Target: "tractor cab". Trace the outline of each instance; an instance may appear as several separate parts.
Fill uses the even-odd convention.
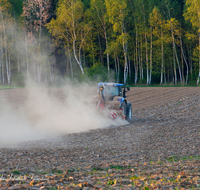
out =
[[[114,97],[118,96],[123,97],[125,98],[126,96],[125,97],[125,92],[127,92],[125,89],[125,87],[123,87],[123,84],[117,83],[98,83],[98,90],[102,85],[104,89],[103,92],[105,99],[110,101],[113,100]],[[129,92],[130,88],[128,86],[127,89]],[[123,91],[122,93],[122,88],[124,88]]]

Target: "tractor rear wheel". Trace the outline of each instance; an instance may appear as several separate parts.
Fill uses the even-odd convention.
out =
[[[127,120],[132,118],[132,107],[131,103],[128,103],[127,105],[126,114],[126,118]]]
[[[123,100],[122,107],[121,105],[123,112],[124,118],[126,118],[127,112],[127,103],[124,101]]]

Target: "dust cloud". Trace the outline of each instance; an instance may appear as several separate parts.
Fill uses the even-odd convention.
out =
[[[55,64],[55,57],[51,55],[54,50],[51,44],[51,40],[45,37],[45,51],[38,53],[38,39],[29,39],[25,37],[25,39],[17,40],[14,46],[17,55],[13,55],[12,60],[16,60],[20,63],[19,65],[18,72],[21,68],[21,75],[11,80],[12,85],[21,86],[25,83],[25,88],[19,89],[0,90],[0,147],[9,144],[13,144],[21,142],[47,138],[52,138],[71,133],[76,133],[99,128],[104,128],[113,125],[118,125],[127,124],[126,121],[120,119],[112,120],[108,117],[108,113],[104,115],[98,114],[94,106],[88,106],[82,102],[86,100],[91,100],[93,93],[97,90],[97,86],[91,88],[91,82],[88,78],[87,84],[78,84],[74,85],[74,81],[64,80],[59,76],[52,73],[57,73],[56,69],[51,66]],[[10,24],[12,26],[9,32],[18,36],[25,35],[23,31],[16,32],[14,29],[15,27]],[[49,84],[54,85],[58,84],[64,86],[61,88],[47,88]],[[15,94],[16,90],[19,93]],[[22,59],[18,60],[21,56]],[[76,65],[77,63],[72,64]]]
[[[0,120],[0,147],[3,145],[9,144],[26,141],[32,140],[36,140],[47,137],[47,135],[43,132],[42,134],[42,131],[37,131],[37,129],[33,129],[30,123],[30,122],[23,114],[16,110],[11,107],[10,106],[6,101],[1,101]]]
[[[63,88],[51,88],[39,87],[33,82],[28,81],[26,89],[26,97],[24,101],[19,103],[13,107],[11,102],[4,99],[0,111],[0,146],[7,144],[17,143],[27,141],[54,137],[71,133],[76,133],[86,131],[93,129],[108,127],[112,125],[121,125],[128,123],[120,118],[114,120],[110,119],[108,112],[103,115],[97,112],[95,106],[84,104],[83,102],[91,99],[98,87],[88,87],[87,84],[74,87],[69,81]],[[22,92],[24,89],[21,89]]]

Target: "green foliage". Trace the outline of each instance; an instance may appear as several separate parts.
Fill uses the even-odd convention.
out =
[[[193,72],[191,76],[191,72],[189,75],[189,80],[188,85],[191,86],[195,86],[196,85],[196,81],[198,74],[198,73]]]
[[[82,81],[86,80],[86,78],[90,80],[91,81],[100,81],[104,82],[108,81],[108,77],[107,68],[100,63],[97,63],[92,66],[92,67],[85,69],[85,76],[83,75],[80,76],[83,78],[80,78],[80,81]]]
[[[0,89],[8,89],[17,88],[13,86],[2,85],[0,85]]]
[[[200,2],[198,1],[196,1],[186,0],[186,4],[187,8],[185,13],[184,16],[186,20],[190,20],[190,21],[192,24],[194,28],[198,28],[199,29],[200,20],[200,16],[199,12],[200,8]]]
[[[24,74],[22,73],[15,73],[13,77],[11,82],[12,86],[20,87],[24,87],[25,85],[25,81]]]
[[[9,1],[12,5],[13,9],[13,15],[14,13],[13,17],[14,16],[20,17],[22,13],[23,1],[25,0],[9,0]]]
[[[186,78],[187,69],[185,61],[182,56],[180,38],[183,43],[183,49],[189,69],[188,85],[195,85],[198,77],[199,67],[199,38],[200,15],[199,17],[200,2],[188,0],[184,1],[176,0],[151,0],[147,1],[141,0],[134,1],[120,0],[50,0],[51,6],[47,12],[51,14],[41,26],[43,30],[41,44],[43,45],[38,46],[39,28],[35,29],[34,23],[39,19],[30,15],[36,15],[30,5],[27,11],[29,14],[29,24],[23,22],[25,17],[21,16],[26,7],[24,6],[29,1],[19,0],[0,0],[3,19],[5,24],[0,26],[2,33],[5,27],[5,39],[0,40],[0,50],[2,46],[3,53],[0,57],[4,63],[4,72],[5,84],[1,82],[0,85],[6,85],[8,80],[6,64],[6,51],[11,60],[11,82],[13,86],[24,86],[24,75],[27,71],[27,66],[26,62],[29,62],[31,76],[32,75],[36,76],[35,70],[41,65],[41,80],[47,84],[51,84],[53,76],[61,74],[63,78],[72,78],[69,60],[69,52],[71,56],[73,76],[81,82],[116,81],[120,82],[124,81],[124,67],[127,62],[126,57],[130,60],[130,67],[131,73],[127,78],[128,85],[134,85],[136,74],[135,70],[137,67],[137,84],[142,85],[147,83],[147,73],[150,73],[150,61],[152,61],[151,84],[160,84],[161,76],[161,72],[163,72],[163,81],[173,85],[175,73],[178,79],[177,83],[180,83],[178,60],[180,64],[180,70],[183,71],[184,78]],[[27,52],[23,49],[23,53],[19,53],[18,41],[23,43],[27,41]],[[174,54],[172,45],[173,39],[175,42],[177,57],[174,62],[173,56]],[[21,69],[19,73],[17,66],[20,60]],[[48,43],[48,37],[52,39],[54,43]],[[108,75],[108,64],[112,74]],[[31,56],[35,50],[37,56]],[[144,72],[140,77],[140,68]],[[55,54],[55,62],[48,60],[53,59]],[[19,30],[23,27],[25,32]],[[163,64],[164,70],[160,69]],[[61,79],[57,83],[61,84]],[[82,68],[85,74],[82,74]]]

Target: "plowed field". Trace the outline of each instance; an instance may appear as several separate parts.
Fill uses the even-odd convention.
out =
[[[127,99],[132,102],[133,112],[133,118],[130,123],[122,126],[115,126],[68,134],[64,134],[56,138],[46,140],[28,141],[22,143],[11,145],[4,145],[0,150],[0,189],[38,189],[42,188],[47,189],[55,188],[58,189],[74,188],[79,189],[107,189],[111,188],[116,189],[162,189],[189,188],[198,189],[200,186],[200,96],[200,87],[162,88],[147,88],[131,88],[131,91],[127,93]],[[17,110],[24,106],[30,119],[36,118],[31,111],[31,106],[25,107],[25,101],[27,98],[27,89],[9,89],[7,90],[0,90],[0,98],[4,97],[5,101],[1,102],[1,112],[8,101],[13,109]],[[53,88],[48,90],[49,95],[55,97],[62,103],[66,96],[62,89]],[[96,89],[87,87],[81,90],[81,93],[91,94],[95,94]],[[74,94],[75,97],[80,92],[75,89]],[[5,130],[0,122],[0,129]]]
[[[133,88],[132,86],[131,91],[127,93],[127,100],[131,102],[133,106],[133,110],[138,110],[152,106],[161,105],[167,102],[177,100],[182,98],[188,96],[196,94],[196,95],[200,94],[200,88],[198,87],[142,87],[137,87]],[[23,106],[23,104],[27,97],[27,90],[25,89],[7,89],[3,90],[0,90],[0,98],[4,97],[13,106]],[[50,88],[49,87],[48,92],[57,98],[63,100],[66,96],[61,88]],[[78,88],[78,90],[75,89],[75,95],[81,91],[81,93],[88,94],[87,96],[89,97],[96,94],[96,88],[93,87],[89,88],[90,87],[82,89]]]
[[[175,101],[182,98],[183,97],[190,96],[196,94],[196,95],[200,94],[200,88],[192,87],[169,87],[165,88],[161,87],[147,87],[145,88],[131,88],[131,90],[132,91],[128,92],[127,97],[128,101],[132,102],[133,108],[135,110],[139,110],[145,108],[147,108],[153,106],[161,105],[167,102],[174,101]]]

